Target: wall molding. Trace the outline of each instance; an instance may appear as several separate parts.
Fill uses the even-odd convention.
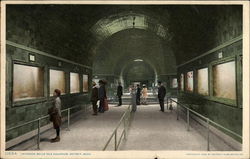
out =
[[[10,41],[6,40],[6,45],[12,46],[20,49],[35,53],[37,53],[37,54],[49,57],[62,61],[76,65],[86,68],[91,69],[92,71],[92,67],[80,64],[70,60],[56,56],[50,54],[39,50],[28,47],[24,45],[20,44]]]
[[[94,74],[91,76],[95,77],[93,76],[109,76],[120,77],[118,75],[110,74]]]
[[[177,69],[178,68],[184,65],[192,62],[205,56],[215,52],[216,51],[228,46],[243,39],[243,36],[241,35],[228,41],[208,51],[199,56],[196,57],[183,63],[179,65],[177,65]]]
[[[167,74],[158,74],[158,76],[170,76],[177,75],[177,73],[171,73]]]

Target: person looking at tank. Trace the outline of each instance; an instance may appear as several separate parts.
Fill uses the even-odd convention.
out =
[[[53,95],[55,97],[53,102],[53,106],[48,110],[48,113],[50,117],[50,121],[54,122],[53,123],[54,130],[55,128],[56,130],[56,137],[52,139],[51,138],[51,142],[59,142],[60,140],[60,131],[61,121],[62,123],[61,118],[61,98],[60,100],[61,91],[59,89],[55,89]]]

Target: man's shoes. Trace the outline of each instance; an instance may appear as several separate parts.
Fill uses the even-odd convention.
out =
[[[51,140],[52,144],[54,142],[59,142],[60,141],[60,137],[58,135],[56,138],[52,139]]]
[[[96,113],[91,114],[95,116],[98,114]]]
[[[57,137],[53,138],[49,141],[51,141],[57,139],[55,138]]]

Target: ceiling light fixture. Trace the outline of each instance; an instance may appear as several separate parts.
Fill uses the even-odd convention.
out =
[[[133,61],[138,62],[142,62],[144,60],[140,59],[136,59]]]
[[[137,17],[133,17],[133,29],[135,26],[135,18]]]

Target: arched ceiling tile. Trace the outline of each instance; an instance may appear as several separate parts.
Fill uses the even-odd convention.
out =
[[[92,33],[96,36],[96,38],[100,40],[104,40],[114,34],[120,31],[133,28],[148,30],[155,32],[155,34],[165,39],[166,39],[167,33],[166,34],[166,29],[154,19],[142,14],[127,12],[128,13],[119,14],[119,16],[114,16],[114,15],[107,17],[104,18],[98,21],[91,29]]]

